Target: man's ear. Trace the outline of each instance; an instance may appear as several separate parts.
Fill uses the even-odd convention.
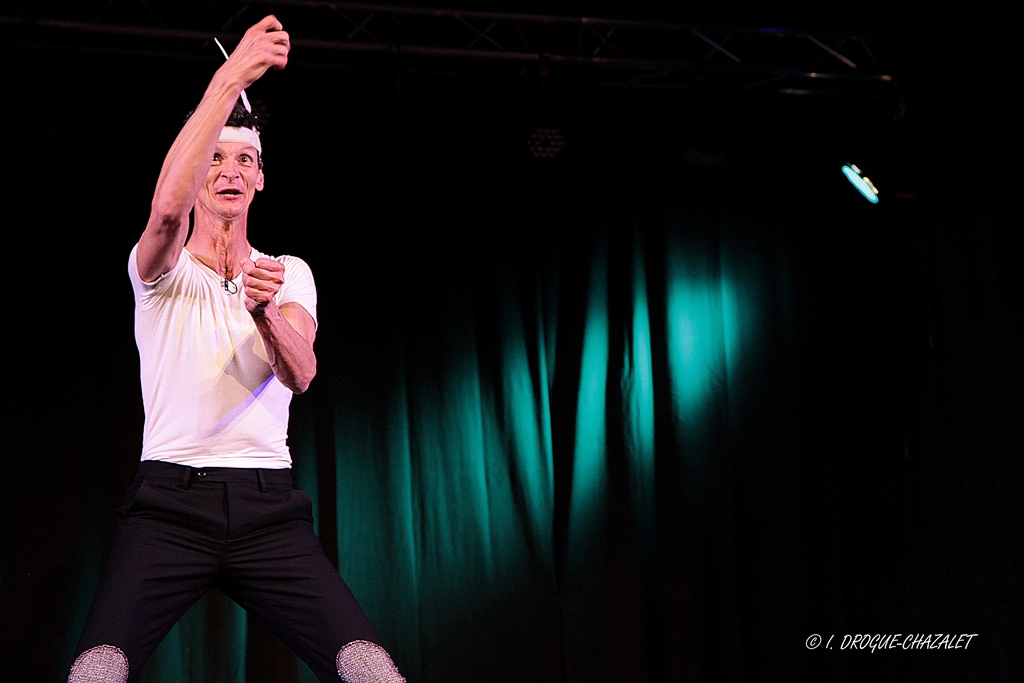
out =
[[[257,181],[255,187],[257,191],[261,191],[264,189],[265,177],[261,168],[258,173]]]

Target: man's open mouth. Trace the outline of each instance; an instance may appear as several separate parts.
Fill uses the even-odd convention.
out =
[[[217,195],[240,195],[243,193],[239,190],[235,189],[226,189],[224,190],[218,191]]]

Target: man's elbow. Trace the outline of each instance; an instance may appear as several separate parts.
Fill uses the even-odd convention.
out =
[[[148,227],[160,232],[166,231],[176,233],[183,225],[188,223],[188,215],[196,198],[188,192],[186,188],[163,182],[159,182],[151,201],[150,214]]]
[[[301,394],[307,391],[316,373],[316,365],[314,361],[311,367],[308,371],[296,374],[292,379],[288,387],[294,394]]]
[[[183,220],[183,215],[179,207],[169,203],[157,203],[155,200],[152,206],[149,220],[147,224],[147,231],[155,235],[168,236],[174,236],[176,237],[182,226]],[[187,220],[187,211],[184,216]]]

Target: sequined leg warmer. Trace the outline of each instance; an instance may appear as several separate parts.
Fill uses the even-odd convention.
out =
[[[405,683],[405,679],[400,673],[386,650],[377,644],[363,640],[356,640],[345,645],[337,654],[336,662],[339,675],[344,683]]]
[[[119,648],[109,645],[99,645],[84,652],[77,658],[71,668],[67,683],[126,683],[128,676],[128,662],[126,656]]]

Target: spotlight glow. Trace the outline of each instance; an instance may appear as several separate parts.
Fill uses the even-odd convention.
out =
[[[846,177],[867,200],[874,204],[878,204],[878,190],[868,178],[861,175],[860,169],[853,165],[843,165],[842,170]]]

